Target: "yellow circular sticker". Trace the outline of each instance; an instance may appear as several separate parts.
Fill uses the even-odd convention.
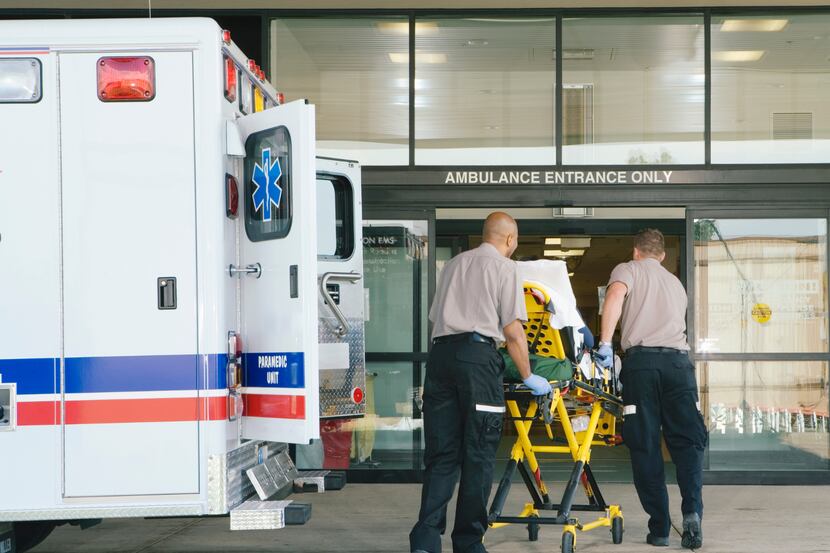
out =
[[[762,324],[768,322],[771,318],[772,313],[771,309],[769,305],[764,303],[758,303],[753,306],[752,311],[752,316],[755,321]]]

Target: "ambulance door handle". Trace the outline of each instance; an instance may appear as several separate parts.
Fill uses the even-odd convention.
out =
[[[340,309],[331,296],[327,286],[330,281],[344,281],[353,283],[361,279],[363,275],[353,272],[346,273],[340,272],[327,272],[321,277],[319,288],[320,292],[324,299],[326,304],[340,324],[336,330],[337,334],[341,337],[345,336],[348,332],[350,325]]]
[[[254,264],[250,264],[244,267],[240,267],[236,265],[231,264],[229,267],[229,275],[232,277],[239,277],[243,275],[252,275],[256,278],[261,278],[262,271],[260,263],[256,263]]]

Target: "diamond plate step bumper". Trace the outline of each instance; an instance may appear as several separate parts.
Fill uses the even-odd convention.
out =
[[[294,491],[307,493],[311,492],[322,493],[326,491],[334,491],[342,489],[346,484],[346,473],[339,471],[317,470],[313,471],[299,471],[299,477],[294,479]]]
[[[231,531],[248,530],[271,530],[283,528],[287,525],[303,525],[311,519],[311,504],[297,503],[290,500],[274,501],[263,501],[256,499],[251,499],[230,512],[230,527]]]

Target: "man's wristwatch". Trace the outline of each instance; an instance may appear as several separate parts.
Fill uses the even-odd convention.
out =
[[[598,343],[600,347],[605,345],[610,346],[614,345],[611,342],[599,341],[599,343]]]

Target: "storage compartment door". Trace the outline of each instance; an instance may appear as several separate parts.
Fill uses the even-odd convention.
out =
[[[100,57],[124,54],[100,53],[60,54],[60,88],[62,191],[64,360],[62,370],[65,497],[199,493],[195,200],[192,54],[184,52],[154,52],[148,55],[154,64],[155,96],[145,101],[105,102],[98,98],[96,75]]]

